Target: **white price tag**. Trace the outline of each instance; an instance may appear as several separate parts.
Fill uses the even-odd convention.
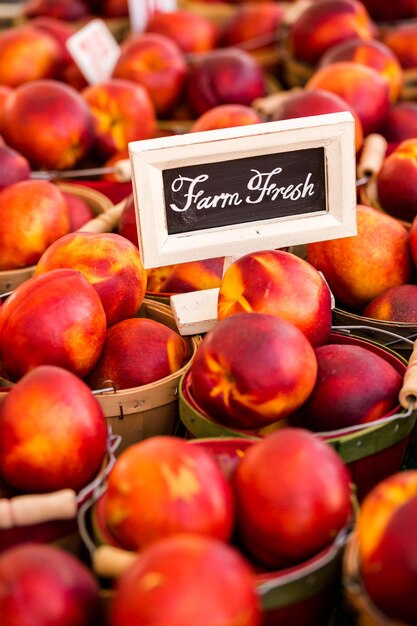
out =
[[[148,21],[155,11],[170,12],[175,11],[178,7],[177,0],[128,0],[129,19],[131,26],[131,30],[134,32],[143,32],[146,28]]]
[[[120,47],[109,29],[103,20],[95,19],[68,38],[66,45],[69,52],[82,73],[89,84],[97,84],[109,79],[120,54]]]

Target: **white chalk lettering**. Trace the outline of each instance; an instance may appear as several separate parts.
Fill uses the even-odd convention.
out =
[[[179,207],[175,204],[170,204],[171,210],[178,212],[183,212],[188,210],[191,206],[193,202],[198,210],[217,207],[224,208],[227,206],[236,206],[242,203],[242,200],[237,192],[233,193],[223,193],[212,196],[204,196],[204,190],[195,191],[195,188],[198,183],[205,182],[210,176],[202,174],[193,179],[187,177],[179,176],[173,181],[171,187],[172,191],[176,193],[182,189],[184,183],[189,183],[188,190],[185,191],[184,196],[186,202],[183,208]]]
[[[245,198],[246,204],[258,204],[266,200],[275,201],[281,196],[284,200],[295,201],[315,194],[315,184],[311,182],[312,172],[307,174],[304,181],[297,184],[289,184],[285,186],[278,186],[276,182],[272,181],[273,177],[282,173],[282,168],[277,167],[269,172],[263,172],[253,169],[254,174],[247,183],[247,189],[250,193]],[[170,207],[174,212],[185,212],[193,207],[198,210],[217,208],[223,208],[240,205],[243,200],[238,192],[223,192],[219,194],[211,195],[206,194],[204,190],[197,186],[205,182],[210,178],[205,173],[192,178],[180,175],[174,179],[171,185],[171,191],[178,196],[179,192],[183,192],[184,203],[183,207],[171,202]]]
[[[194,194],[194,190],[197,184],[206,181],[210,176],[202,174],[193,179],[193,178],[184,177],[180,175],[172,182],[171,188],[174,193],[179,192],[183,186],[184,183],[189,183],[189,187],[184,196],[186,202],[183,208],[181,208],[174,204],[170,204],[171,209],[176,212],[183,212],[188,210],[196,200],[197,201],[204,193],[203,189]]]
[[[227,206],[232,206],[241,204],[242,200],[237,192],[232,194],[228,193],[223,193],[216,195],[212,196],[208,196],[197,202],[196,209],[216,208],[219,204],[221,209]]]
[[[248,181],[247,189],[260,192],[255,197],[247,196],[245,201],[249,204],[257,204],[266,198],[275,201],[280,195],[287,200],[295,201],[314,194],[314,184],[309,182],[311,178],[312,174],[308,173],[305,181],[295,186],[291,185],[279,187],[276,183],[270,181],[273,176],[282,172],[282,168],[277,167],[270,172],[261,173],[257,170],[250,170],[256,174]]]

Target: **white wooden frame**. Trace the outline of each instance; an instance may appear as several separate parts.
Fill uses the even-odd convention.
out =
[[[165,137],[129,143],[133,188],[138,227],[139,245],[143,264],[147,268],[223,256],[238,256],[261,249],[269,249],[355,235],[356,231],[356,184],[354,134],[354,118],[347,112],[322,115]],[[227,176],[227,160],[318,147],[324,147],[327,206],[324,210],[305,214],[176,234],[168,234],[166,216],[162,173],[164,169],[215,162],[223,162]]]

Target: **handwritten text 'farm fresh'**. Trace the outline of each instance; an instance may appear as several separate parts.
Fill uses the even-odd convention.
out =
[[[251,169],[254,174],[247,184],[247,191],[251,192],[243,199],[238,192],[232,193],[224,192],[214,195],[205,195],[205,190],[198,187],[210,178],[207,174],[202,174],[192,178],[180,175],[172,182],[171,191],[177,195],[182,189],[185,202],[184,207],[173,203],[169,205],[174,212],[185,212],[193,206],[198,209],[205,209],[215,207],[237,206],[244,202],[251,204],[258,204],[268,199],[272,202],[276,201],[280,196],[285,200],[296,201],[302,198],[314,195],[314,183],[310,182],[312,174],[308,172],[304,181],[296,185],[279,186],[273,179],[284,171],[279,166],[268,172],[261,172]]]

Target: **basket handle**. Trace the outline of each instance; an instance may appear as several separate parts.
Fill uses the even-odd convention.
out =
[[[409,359],[407,369],[404,376],[402,387],[399,394],[399,399],[401,406],[407,409],[411,403],[415,403],[417,398],[417,340],[415,340],[412,353]]]
[[[78,229],[80,231],[85,231],[97,233],[102,233],[111,232],[118,224],[119,220],[127,202],[130,198],[131,193],[128,196],[118,203],[112,206],[87,222]]]
[[[378,173],[385,158],[387,147],[387,141],[383,136],[377,133],[372,133],[365,139],[357,168],[357,175],[358,179],[366,178],[370,178]]]
[[[92,556],[92,564],[94,572],[100,577],[111,578],[119,578],[124,572],[138,557],[138,553],[113,546],[107,545],[102,545],[96,548]]]
[[[71,489],[64,489],[53,493],[42,494],[20,495],[9,499],[5,498],[0,498],[0,529],[9,529],[15,527],[29,526],[35,524],[51,520],[76,519],[78,507],[76,493]]]

